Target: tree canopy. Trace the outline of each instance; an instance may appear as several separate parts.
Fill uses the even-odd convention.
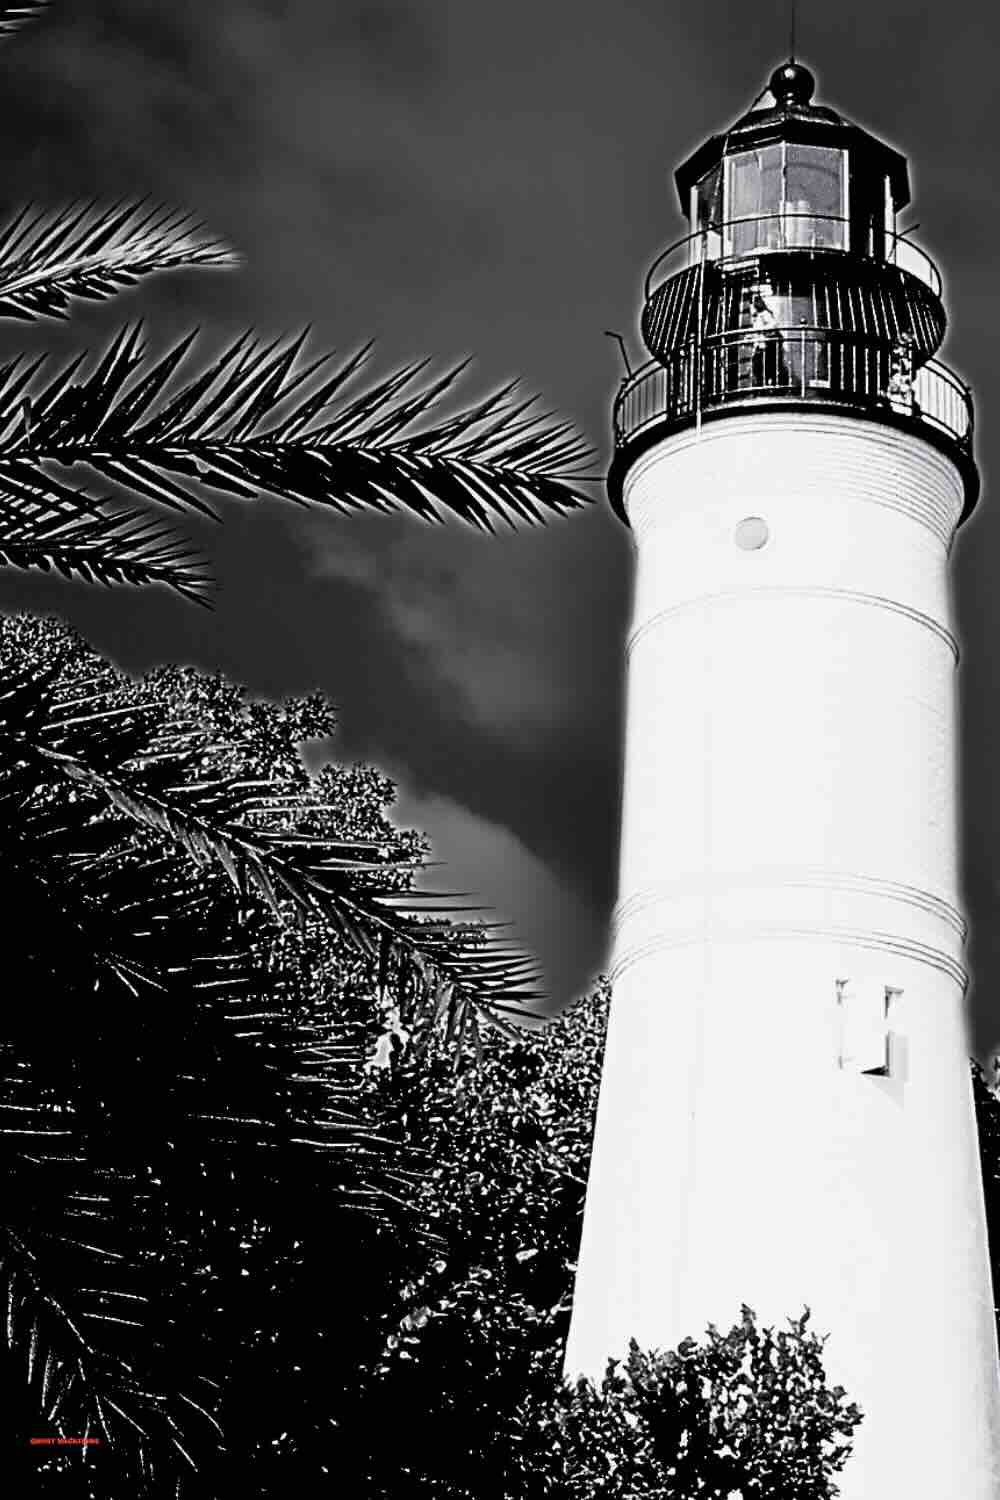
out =
[[[442,920],[409,889],[424,844],[388,822],[389,783],[367,767],[329,767],[311,776],[300,755],[302,741],[330,734],[331,709],[319,699],[281,705],[251,703],[221,679],[170,668],[136,684],[101,661],[64,627],[24,617],[0,623],[0,797],[6,818],[0,880],[10,924],[6,962],[17,1005],[7,1006],[0,1050],[0,1141],[11,1183],[2,1222],[8,1375],[19,1369],[25,1441],[40,1417],[54,1432],[100,1435],[132,1476],[199,1467],[198,1455],[216,1449],[225,1409],[272,1391],[272,1422],[295,1391],[306,1355],[284,1370],[274,1348],[309,1343],[326,1368],[313,1388],[326,1393],[359,1362],[358,1341],[380,1349],[379,1318],[401,1248],[418,1228],[412,1208],[413,1155],[400,1134],[385,1134],[365,1090],[365,1061],[384,1035],[386,994],[413,1033],[440,1022],[474,1042],[482,1014],[514,1001],[522,966],[477,926]],[[331,1267],[338,1264],[354,1288],[334,1330],[301,1316],[304,1296],[328,1298]]]

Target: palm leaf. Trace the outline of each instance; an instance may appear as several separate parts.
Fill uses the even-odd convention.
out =
[[[93,203],[73,204],[58,212],[22,210],[0,235],[0,316],[32,320],[40,316],[65,318],[72,298],[105,299],[149,274],[187,267],[216,268],[239,265],[238,257],[219,241],[209,237],[192,217],[160,206],[119,202],[99,211]]]
[[[438,897],[400,889],[400,873],[412,869],[411,850],[370,840],[335,838],[301,831],[313,821],[321,822],[322,806],[280,779],[236,778],[229,763],[215,775],[206,748],[183,719],[172,721],[145,710],[111,706],[93,685],[83,695],[72,679],[60,683],[59,673],[40,685],[33,673],[8,679],[0,692],[0,758],[25,768],[23,775],[87,795],[181,852],[198,870],[213,869],[233,887],[240,903],[260,903],[277,921],[310,920],[324,924],[364,954],[374,954],[379,940],[388,940],[399,963],[405,962],[424,996],[432,998],[445,983],[453,990],[456,1002],[493,1016],[539,998],[533,961],[507,949],[479,924],[451,920],[453,909]]]
[[[50,1233],[28,1237],[10,1229],[18,1205],[8,1199],[0,1232],[0,1346],[5,1348],[9,1366],[20,1367],[26,1393],[37,1409],[36,1427],[63,1434],[93,1437],[115,1450],[114,1462],[147,1479],[154,1461],[170,1460],[175,1474],[191,1466],[190,1449],[197,1451],[194,1428],[217,1427],[197,1382],[190,1379],[186,1395],[157,1393],[136,1375],[129,1360],[101,1345],[125,1346],[143,1332],[149,1301],[143,1294],[121,1289],[139,1269],[133,1259],[106,1247],[108,1238],[122,1242],[118,1206],[107,1191],[107,1184],[92,1182],[79,1154],[50,1158],[49,1170],[41,1172],[35,1156],[33,1196],[61,1190],[61,1219],[52,1213],[51,1199],[43,1218]],[[6,1169],[12,1171],[11,1151],[4,1112],[0,1108],[0,1137]],[[25,1160],[12,1172],[19,1191]],[[65,1233],[53,1236],[55,1221]]]
[[[280,793],[273,804],[265,783],[236,784],[203,779],[193,786],[171,776],[184,749],[174,758],[162,747],[145,771],[100,768],[64,751],[36,750],[64,780],[97,793],[134,822],[173,841],[199,867],[214,865],[230,880],[241,901],[257,899],[281,920],[285,903],[302,915],[324,922],[364,952],[372,952],[376,935],[384,934],[415,963],[428,991],[447,981],[455,988],[456,1000],[491,1013],[497,1009],[520,1010],[526,1001],[538,999],[535,966],[529,958],[486,943],[480,926],[428,919],[426,908],[442,913],[440,898],[359,885],[358,874],[396,873],[392,863],[371,860],[371,850],[356,843],[301,835],[287,828],[287,807]],[[312,809],[303,802],[300,815],[307,817]]]
[[[102,512],[95,503],[76,491],[69,502],[62,496],[53,496],[52,502],[34,498],[29,487],[19,494],[0,495],[0,566],[57,571],[64,576],[107,585],[162,583],[195,602],[204,603],[208,580],[192,551],[168,529],[138,510]]]
[[[36,369],[27,380],[19,361],[0,371],[0,481],[10,473],[42,489],[55,470],[81,464],[146,500],[179,510],[194,508],[211,514],[201,495],[204,488],[249,499],[264,494],[340,511],[407,509],[424,519],[440,521],[449,513],[480,529],[492,530],[495,521],[534,523],[585,504],[579,467],[589,452],[566,424],[528,412],[531,402],[515,401],[511,385],[431,426],[426,419],[450,396],[463,365],[434,380],[424,377],[424,363],[411,364],[353,395],[349,390],[368,351],[364,350],[335,366],[330,355],[302,365],[303,337],[264,343],[245,333],[198,375],[180,379],[192,358],[193,334],[150,364],[138,327],[126,327],[85,374],[76,359],[42,382]]]
[[[187,853],[77,779],[64,782],[52,770],[59,756],[88,744],[92,766],[144,766],[151,784],[197,773],[202,744],[193,732],[171,733],[169,754],[155,713],[99,663],[65,657],[63,661],[5,680],[0,691],[0,810],[8,835],[0,892],[9,927],[4,974],[12,996],[0,1041],[0,1159],[6,1184],[0,1242],[0,1297],[7,1368],[20,1374],[34,1419],[29,1430],[100,1436],[107,1446],[101,1466],[120,1464],[119,1493],[173,1495],[184,1473],[218,1450],[213,1400],[200,1375],[225,1359],[233,1329],[221,1312],[216,1260],[254,1281],[261,1224],[282,1226],[300,1195],[327,1203],[331,1234],[344,1234],[348,1216],[391,1221],[406,1174],[359,1107],[355,1082],[360,1045],[342,1016],[318,1023],[273,999],[255,953],[265,935],[260,923],[223,900],[225,876],[190,869]],[[32,760],[23,753],[33,740],[49,753]],[[233,794],[249,807],[253,790],[242,786]],[[52,659],[42,631],[40,657]],[[331,1261],[321,1233],[321,1260]]]
[[[28,22],[34,19],[44,10],[48,7],[49,0],[23,0],[20,5],[9,5],[0,7],[0,37],[7,35],[15,31]]]

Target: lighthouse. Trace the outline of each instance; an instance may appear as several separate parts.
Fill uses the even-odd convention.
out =
[[[743,1302],[778,1327],[807,1307],[826,1342],[826,1371],[865,1411],[840,1487],[843,1500],[993,1500],[1000,1494],[1000,1386],[965,1013],[964,919],[959,888],[956,639],[947,568],[953,539],[978,499],[969,389],[935,357],[947,326],[939,271],[896,221],[910,199],[906,159],[872,134],[814,100],[814,76],[792,61],[776,69],[757,107],[705,142],[675,173],[690,234],[659,257],[646,282],[641,329],[651,360],[625,380],[615,403],[610,499],[636,544],[635,600],[627,648],[627,711],[620,871],[612,966],[614,989],[566,1368],[597,1380],[633,1338],[651,1350],[737,1322]]]

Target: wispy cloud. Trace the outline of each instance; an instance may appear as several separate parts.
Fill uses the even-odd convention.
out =
[[[484,917],[511,922],[510,938],[539,961],[548,1003],[557,1006],[586,991],[604,964],[605,931],[602,916],[507,830],[476,815],[448,798],[403,794],[393,811],[394,820],[402,827],[417,827],[431,834],[435,857],[445,863],[420,881],[425,889],[465,893],[484,904]]]
[[[551,607],[557,585],[530,554],[530,538],[467,538],[441,532],[428,533],[410,526],[395,527],[387,544],[384,527],[330,525],[321,520],[303,527],[308,541],[307,567],[314,578],[342,580],[366,591],[386,628],[395,636],[404,668],[448,693],[451,717],[488,731],[491,737],[522,741],[574,728],[578,701],[568,679],[566,659],[571,647],[563,614]],[[489,566],[483,567],[482,548],[490,548]]]

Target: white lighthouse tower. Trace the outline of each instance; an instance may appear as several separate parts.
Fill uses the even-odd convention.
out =
[[[641,330],[653,360],[625,382],[616,402],[611,501],[634,535],[638,572],[628,658],[626,763],[612,1009],[566,1371],[598,1378],[631,1339],[661,1350],[737,1319],[742,1302],[779,1327],[807,1305],[827,1342],[826,1368],[866,1413],[840,1486],[844,1500],[996,1500],[1000,1492],[997,1351],[969,1069],[957,842],[956,643],[946,567],[954,534],[977,500],[970,395],[962,382],[933,358],[946,325],[937,270],[895,226],[909,197],[906,160],[866,131],[812,101],[814,79],[795,62],[775,70],[766,102],[705,143],[675,174],[692,234],[658,260],[647,283]]]

